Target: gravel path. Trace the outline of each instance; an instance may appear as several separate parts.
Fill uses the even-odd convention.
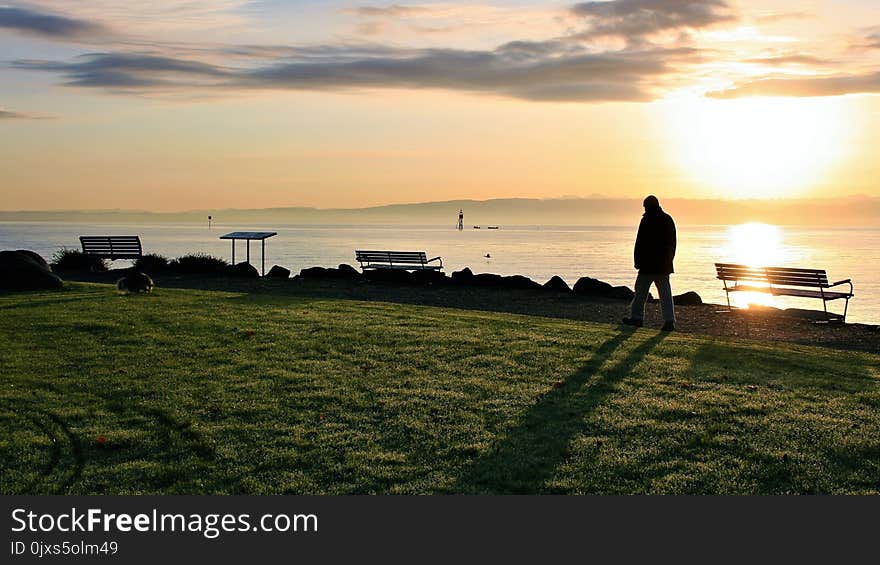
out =
[[[616,324],[628,313],[629,302],[542,291],[527,291],[458,287],[427,288],[321,281],[296,281],[291,284],[304,294],[327,295],[363,300],[378,300],[478,310],[508,312]],[[789,311],[770,309],[757,309],[726,311],[726,306],[705,304],[698,306],[676,306],[677,331],[771,342],[788,342],[843,349],[880,353],[880,327],[861,324],[815,323],[821,312],[799,310]],[[647,305],[645,328],[659,328],[662,324],[659,303]]]

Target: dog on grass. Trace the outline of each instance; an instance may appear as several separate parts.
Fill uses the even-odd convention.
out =
[[[150,293],[154,286],[154,282],[147,274],[135,270],[131,270],[123,277],[118,280],[116,285],[118,290],[122,292],[137,293]]]

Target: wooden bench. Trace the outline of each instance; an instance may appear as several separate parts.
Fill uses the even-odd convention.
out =
[[[80,236],[83,254],[104,258],[112,260],[119,259],[139,259],[142,255],[142,248],[139,236]]]
[[[380,251],[362,250],[356,250],[356,259],[360,264],[362,270],[375,269],[427,270],[442,270],[443,266],[441,257],[435,257],[427,260],[425,252]],[[440,264],[428,264],[436,261]]]
[[[729,293],[734,292],[760,292],[778,296],[789,296],[822,299],[827,321],[836,320],[845,322],[849,299],[853,297],[853,284],[849,278],[830,284],[825,270],[798,268],[772,267],[753,267],[734,264],[716,263],[717,279],[723,281],[729,309],[730,305]],[[827,302],[845,298],[846,304],[842,315],[828,313]],[[844,292],[827,290],[845,284],[849,284],[849,292]],[[727,284],[733,282],[732,286]]]

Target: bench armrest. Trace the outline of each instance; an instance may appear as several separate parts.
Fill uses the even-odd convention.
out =
[[[850,286],[849,293],[850,296],[854,296],[854,287],[852,282],[851,279],[846,279],[834,283],[829,286],[829,288],[845,284],[847,284]]]
[[[428,262],[439,261],[441,266],[442,266],[442,258],[439,256],[427,260],[426,262]]]

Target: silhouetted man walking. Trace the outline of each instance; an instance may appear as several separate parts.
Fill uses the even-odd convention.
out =
[[[623,319],[624,324],[641,327],[644,319],[646,301],[651,284],[655,285],[659,294],[664,322],[663,331],[671,331],[675,329],[675,320],[674,307],[669,275],[674,272],[673,263],[677,242],[675,225],[672,217],[663,211],[657,198],[652,195],[645,198],[643,203],[645,212],[640,223],[634,249],[634,261],[638,274],[635,285],[635,295],[632,302],[630,316]]]

